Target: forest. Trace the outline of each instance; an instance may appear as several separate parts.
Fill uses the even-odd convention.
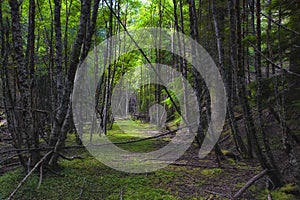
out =
[[[300,13],[300,0],[84,0],[0,0],[0,199],[106,199],[119,200],[160,199],[167,200],[192,199],[242,199],[295,200],[300,198]]]

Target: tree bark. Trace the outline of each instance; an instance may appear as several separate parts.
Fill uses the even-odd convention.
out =
[[[257,87],[256,97],[258,113],[258,120],[257,124],[258,132],[261,134],[264,146],[268,160],[266,160],[266,162],[270,162],[270,167],[272,167],[272,169],[268,169],[274,171],[277,175],[279,180],[280,179],[280,173],[277,166],[269,143],[269,139],[265,131],[264,124],[263,114],[262,97],[262,80],[261,59],[261,35],[261,14],[260,16],[261,11],[261,7],[260,0],[256,0],[256,29],[257,47],[258,51],[256,51],[255,56],[256,61],[255,62],[256,75]]]
[[[192,72],[194,81],[194,88],[198,103],[199,109],[198,129],[196,137],[196,140],[199,146],[201,146],[205,136],[204,131],[203,124],[204,117],[201,115],[203,114],[202,109],[203,108],[201,91],[202,81],[199,73],[196,69],[192,68]],[[189,9],[190,27],[190,32],[191,38],[198,42],[199,41],[198,22],[196,12],[195,4],[194,0],[190,0],[188,1],[189,5]],[[182,7],[182,3],[180,3],[180,18],[183,19]],[[196,55],[197,57],[197,52],[192,51],[192,56],[194,60]],[[183,31],[183,20],[181,20],[181,27]],[[206,89],[202,89],[205,91],[202,91],[204,94]],[[206,106],[207,108],[208,110],[208,106]],[[194,49],[196,48],[191,47]]]
[[[63,83],[63,77],[62,60],[62,56],[63,46],[62,42],[61,23],[61,19],[60,21],[61,15],[61,0],[54,0],[55,5],[54,10],[54,19],[55,33],[55,37],[56,43],[55,41],[56,51],[55,63],[56,65],[56,76],[57,74],[56,86],[57,96],[56,105],[59,105],[60,102],[62,97]]]
[[[10,0],[9,3],[11,8],[12,28],[13,45],[15,50],[15,56],[17,64],[17,68],[18,84],[22,101],[22,106],[24,109],[22,112],[23,122],[23,126],[21,127],[24,133],[23,137],[27,143],[25,145],[29,148],[33,147],[38,146],[36,139],[36,136],[34,132],[32,106],[31,82],[30,73],[25,61],[23,45],[22,34],[20,20],[19,6],[20,6],[19,2],[15,0]],[[30,163],[28,166],[28,170],[38,162],[40,157],[39,152],[35,150],[29,151],[30,157],[28,161]]]
[[[246,149],[239,132],[238,126],[234,115],[234,111],[231,98],[232,98],[231,93],[229,86],[228,75],[227,77],[228,72],[225,68],[224,61],[224,49],[223,45],[224,41],[224,37],[223,33],[225,32],[224,25],[224,14],[223,12],[224,8],[218,7],[217,8],[216,1],[214,0],[212,2],[212,11],[214,22],[215,30],[217,41],[217,46],[219,66],[222,76],[228,98],[227,104],[227,108],[231,124],[233,136],[236,144],[237,148],[241,153],[246,154]]]
[[[70,96],[72,92],[73,88],[74,80],[77,69],[79,64],[80,54],[82,49],[82,45],[84,40],[87,20],[89,16],[88,15],[91,3],[91,0],[82,0],[81,11],[80,22],[76,38],[72,47],[72,51],[70,59],[70,63],[63,90],[62,97],[59,103],[58,108],[52,128],[50,138],[50,146],[55,146],[54,153],[49,162],[50,165],[54,165],[57,164],[58,156],[56,153],[64,144],[65,133],[62,132],[62,128],[64,124],[67,119],[67,115],[70,105]]]

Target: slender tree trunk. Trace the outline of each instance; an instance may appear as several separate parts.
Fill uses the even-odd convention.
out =
[[[219,58],[218,56],[219,63],[219,67],[221,71],[222,76],[228,98],[227,108],[231,124],[233,136],[237,147],[238,151],[244,154],[246,153],[246,149],[243,142],[239,132],[238,126],[234,115],[234,111],[231,99],[232,98],[230,88],[229,89],[228,73],[225,68],[224,61],[224,49],[223,45],[224,41],[224,37],[223,33],[225,32],[224,25],[224,8],[218,7],[217,8],[216,1],[214,0],[212,2],[212,12],[214,20],[215,29],[217,41],[217,47]]]
[[[80,54],[82,49],[82,45],[85,37],[86,24],[89,12],[91,1],[89,0],[82,0],[80,22],[76,38],[73,45],[70,59],[70,63],[63,90],[61,101],[59,103],[59,108],[55,117],[51,132],[50,141],[51,146],[55,147],[54,153],[49,162],[50,166],[51,165],[57,164],[58,156],[56,153],[64,144],[64,140],[66,136],[66,133],[62,132],[63,125],[66,125],[65,121],[68,120],[67,116],[70,105],[70,97],[73,87],[74,80],[77,69],[79,64]]]
[[[234,64],[235,68],[237,72],[237,79],[239,98],[243,111],[244,116],[244,120],[246,124],[247,137],[248,143],[248,150],[247,148],[248,155],[251,159],[253,156],[253,136],[255,133],[255,128],[253,119],[251,115],[250,108],[247,97],[246,87],[245,86],[245,72],[243,64],[241,61],[242,50],[241,39],[241,30],[240,9],[240,2],[241,1],[237,0],[235,6],[235,11],[236,27],[232,30],[231,34],[231,43],[235,43],[236,47],[234,50],[232,47],[233,56],[232,54],[232,59],[231,59]],[[234,5],[232,0],[229,1],[230,6]],[[236,30],[236,33],[233,31],[234,30]],[[233,13],[229,14],[232,15]]]
[[[107,60],[105,64],[107,65],[107,77],[106,81],[107,81],[105,85],[107,93],[106,91],[105,96],[105,105],[103,123],[104,134],[106,135],[107,133],[107,126],[109,122],[110,108],[110,96],[112,85],[113,84],[111,84],[113,80],[111,79],[112,73],[112,67],[111,60],[113,51],[112,47],[112,43],[110,39],[109,43],[107,43],[107,54],[108,52]],[[108,38],[112,36],[113,32],[113,2],[114,1],[110,0],[110,6],[109,23],[108,34],[107,36]]]
[[[260,55],[261,49],[261,18],[260,20],[261,7],[260,0],[256,0],[256,29],[257,47],[258,51],[256,51],[255,58],[256,59],[255,64],[256,72],[257,90],[256,95],[257,93],[256,99],[257,103],[258,115],[258,120],[257,125],[258,131],[262,136],[264,147],[266,151],[267,156],[273,171],[280,177],[280,173],[277,166],[269,143],[269,139],[265,131],[264,125],[262,101],[262,80],[261,59],[261,53]],[[268,162],[267,159],[266,162]]]
[[[198,129],[196,137],[196,140],[199,146],[201,146],[205,136],[203,128],[203,121],[204,117],[202,115],[202,109],[203,107],[201,95],[201,86],[202,86],[199,72],[196,69],[192,68],[192,72],[194,81],[194,88],[197,98],[199,109]],[[195,4],[194,0],[190,0],[188,1],[189,5],[189,9],[190,25],[190,33],[191,37],[196,41],[199,41],[198,27],[197,17],[196,15]],[[183,19],[182,3],[180,3],[180,18]],[[197,57],[197,52],[191,52],[194,60],[196,55]],[[183,20],[181,20],[181,27],[183,31]]]
[[[8,68],[7,66],[8,58],[8,52],[10,48],[9,37],[9,24],[7,23],[6,27],[4,27],[2,7],[2,1],[0,1],[0,35],[1,39],[0,40],[1,44],[0,55],[0,59],[2,87],[2,93],[5,98],[3,100],[6,117],[8,126],[9,133],[11,133],[13,140],[13,146],[18,149],[20,149],[22,145],[22,139],[21,141],[19,130],[16,123],[16,117],[15,102],[13,99],[12,93],[10,88]],[[25,169],[26,167],[26,163],[25,159],[22,154],[18,154],[18,157],[21,164]]]
[[[291,17],[291,23],[295,24],[295,30],[298,34],[293,33],[291,37],[291,51],[289,61],[290,59],[290,65],[289,67],[290,71],[297,73],[300,73],[300,55],[299,57],[300,51],[300,29],[299,25],[300,17],[300,3],[299,1],[295,1],[293,5],[294,7],[294,9],[293,9],[295,12],[293,17]]]
[[[269,169],[268,174],[270,179],[273,183],[275,187],[278,187],[282,185],[279,175],[272,169],[274,169],[267,161],[267,160],[263,154],[261,149],[256,131],[254,122],[247,97],[245,85],[244,68],[241,61],[242,49],[241,27],[240,16],[240,0],[236,0],[236,6],[237,28],[237,62],[237,66],[239,78],[239,86],[240,100],[242,105],[247,131],[248,136],[253,147],[258,160],[260,163],[263,169]],[[249,154],[249,149],[248,152]]]
[[[278,80],[278,76],[275,76],[274,90],[275,94],[276,102],[278,109],[278,116],[279,118],[282,135],[282,139],[283,145],[285,152],[286,153],[296,182],[298,187],[298,191],[300,191],[300,164],[295,152],[295,144],[290,134],[288,134],[288,129],[286,119],[286,105],[285,94],[282,94],[280,99],[278,88],[279,87]],[[282,70],[281,71],[282,74],[280,86],[285,90],[285,80],[286,78],[284,74],[285,74],[283,70],[283,59],[281,54],[282,50],[281,43],[282,42],[281,37],[281,26],[278,26],[278,47],[280,66]],[[281,24],[282,18],[282,9],[280,5],[279,12],[279,24]]]
[[[63,48],[62,39],[61,26],[61,22],[60,17],[61,19],[61,0],[54,0],[55,5],[54,10],[54,24],[55,28],[56,52],[55,65],[56,63],[56,72],[57,78],[56,82],[57,100],[57,104],[58,106],[60,101],[61,101],[63,89],[63,78],[62,59],[62,54]]]
[[[268,0],[268,10],[269,8],[268,15],[268,26],[266,32],[266,40],[268,52],[268,58],[272,60],[273,60],[273,57],[271,43],[271,32],[272,26],[271,15],[271,11],[270,7],[272,2],[272,0]],[[266,70],[266,74],[265,72],[267,78],[269,78],[270,74],[270,65],[271,65],[269,61],[267,64]],[[272,72],[273,76],[275,73],[275,69],[273,64],[272,66]]]

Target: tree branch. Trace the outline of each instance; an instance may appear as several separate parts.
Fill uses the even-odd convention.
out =
[[[247,188],[248,188],[256,181],[261,178],[266,174],[267,174],[268,170],[266,169],[265,169],[258,174],[253,177],[238,191],[233,197],[235,199],[239,198],[244,192]]]
[[[49,114],[49,111],[45,110],[36,109],[32,109],[33,112],[37,112],[42,113]],[[7,107],[7,109],[14,109],[22,111],[25,111],[27,109],[20,107]],[[4,106],[0,106],[0,109],[5,109],[5,107]]]
[[[283,67],[275,63],[261,52],[262,51],[259,51],[255,45],[249,42],[250,46],[254,48],[255,52],[256,51],[264,57],[264,58],[278,69],[282,70],[286,73],[294,75],[300,77],[300,74],[296,73],[286,69],[282,68]]]
[[[299,35],[299,32],[296,31],[285,26],[280,23],[277,22],[265,14],[261,12],[261,16],[262,15],[268,19],[273,23],[281,27],[286,30],[291,32],[297,35]]]
[[[23,179],[18,185],[14,191],[9,195],[8,200],[12,199],[12,198],[17,192],[25,182],[30,176],[37,168],[53,151],[50,151],[44,155],[42,159],[39,159],[41,160],[37,163],[36,164],[31,170]]]
[[[108,145],[120,145],[134,143],[149,140],[159,138],[176,132],[184,128],[189,127],[187,126],[166,132],[162,134],[145,138],[143,138],[135,140],[131,140],[123,142],[117,142],[105,143],[97,145],[88,145],[82,146],[78,145],[62,147],[61,149],[72,149],[81,148],[92,147],[96,147]],[[31,151],[36,150],[43,151],[54,150],[54,147],[46,147],[42,148],[36,148],[18,149],[13,149],[1,152],[0,151],[0,155],[17,151],[20,152]]]
[[[73,161],[75,159],[82,159],[84,158],[80,156],[76,156],[68,157],[62,154],[57,152],[58,155],[62,158],[69,161]]]

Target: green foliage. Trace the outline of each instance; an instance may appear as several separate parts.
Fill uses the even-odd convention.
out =
[[[163,89],[162,94],[163,95],[164,95],[167,97],[165,99],[161,101],[161,103],[166,105],[166,109],[168,118],[171,119],[178,121],[182,120],[181,119],[181,117],[177,111],[176,113],[175,107],[172,102],[171,99],[175,102],[176,106],[180,109],[180,105],[178,99],[182,99],[181,95],[183,95],[183,90],[179,89],[176,92],[176,93],[172,90],[168,89],[170,90],[168,90],[171,96],[171,98],[167,96],[165,95],[167,95],[165,91]],[[176,79],[171,83],[170,82],[168,86],[171,88],[173,87],[176,88],[176,85],[181,83],[177,83],[181,81],[182,80]],[[177,95],[179,96],[176,96]]]
[[[242,43],[243,41],[243,43],[248,45],[250,43],[255,44],[257,38],[255,37],[257,36],[251,35],[246,35],[248,36],[244,37]]]

